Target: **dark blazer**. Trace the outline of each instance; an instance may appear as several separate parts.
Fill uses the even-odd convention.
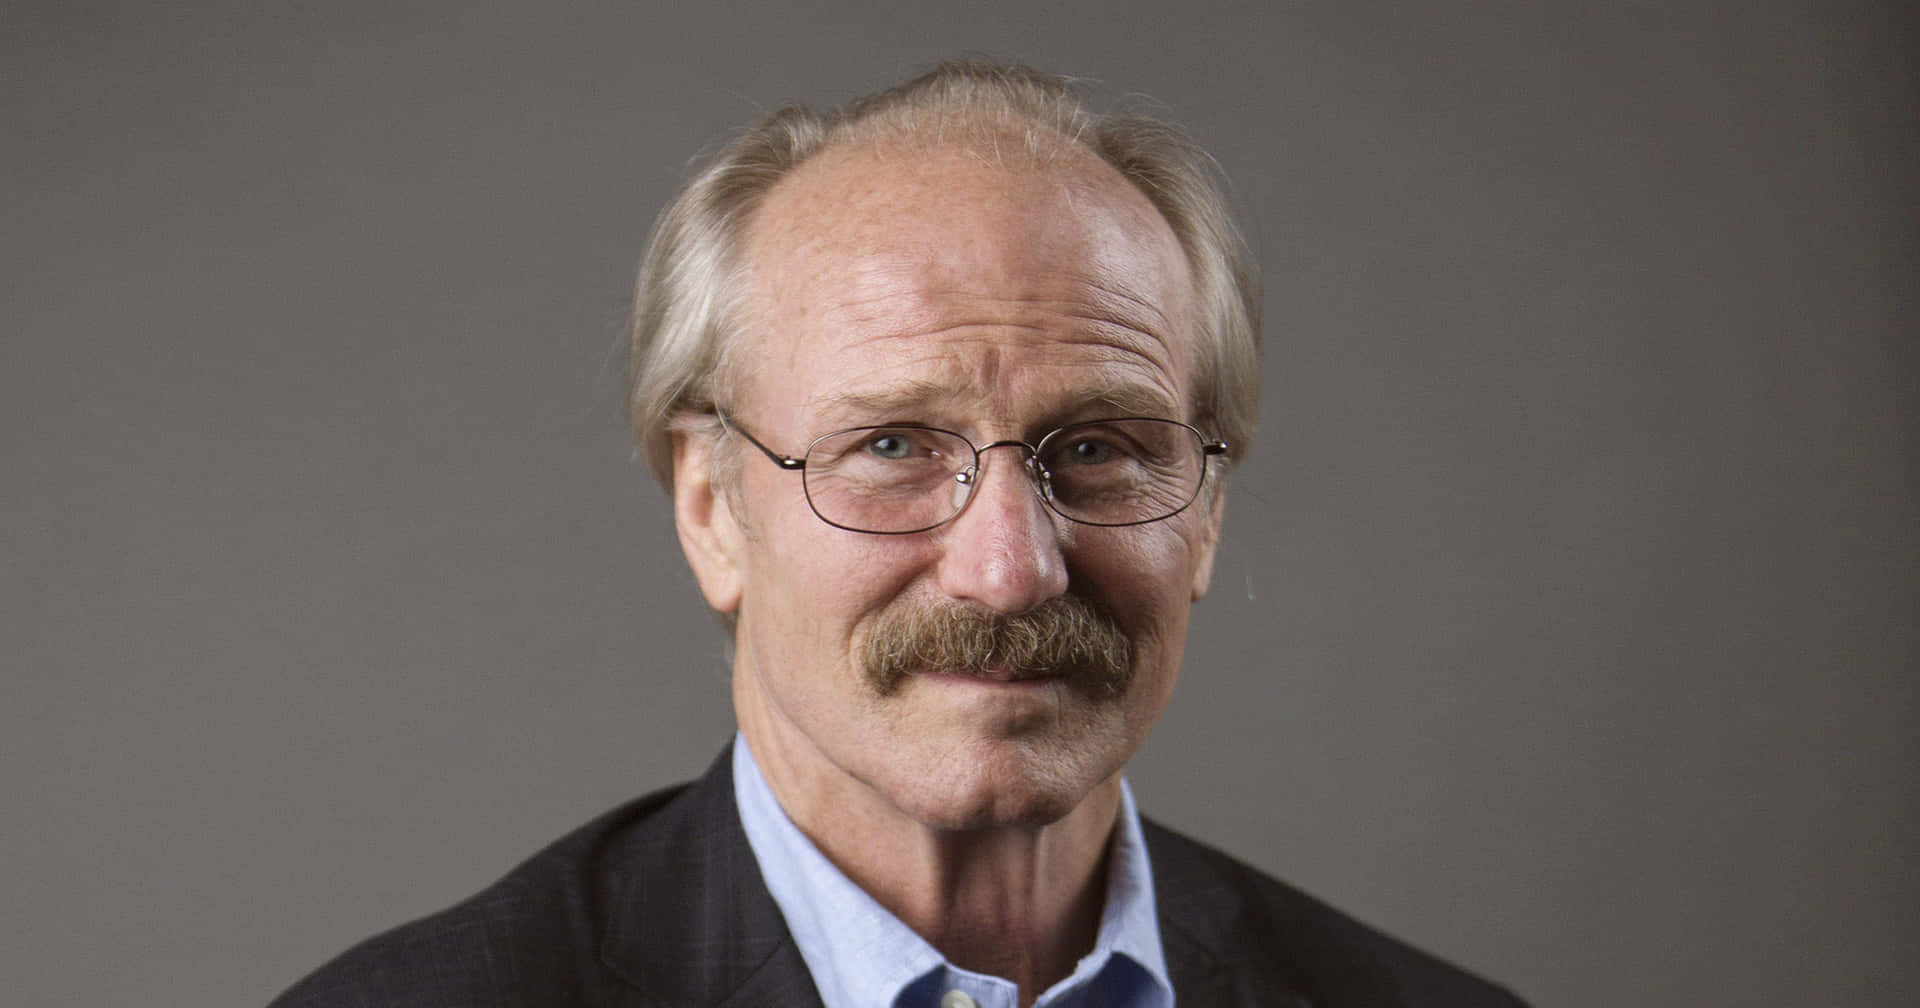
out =
[[[482,892],[454,907],[365,941],[303,980],[274,1002],[271,1008],[721,1008],[820,1006],[811,977],[764,882],[738,817],[728,752],[701,780],[629,802],[555,843]],[[1514,996],[1379,933],[1211,848],[1147,822],[1144,830],[1154,877],[1163,945],[1181,1008],[1268,1005],[1320,1008],[1523,1008]]]

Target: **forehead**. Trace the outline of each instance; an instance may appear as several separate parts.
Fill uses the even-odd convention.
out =
[[[795,408],[901,399],[956,399],[956,408],[977,408],[984,398],[1107,399],[1137,410],[1153,402],[1177,411],[1186,401],[1192,357],[1191,286],[1185,258],[1164,218],[1131,184],[1091,153],[1072,147],[1042,161],[1022,151],[1002,155],[976,145],[907,148],[898,144],[833,148],[796,170],[770,192],[748,231],[750,374],[756,399],[783,395]]]

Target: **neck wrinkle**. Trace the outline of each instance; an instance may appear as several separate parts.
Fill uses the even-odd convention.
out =
[[[789,819],[837,869],[957,967],[1016,982],[1024,1005],[1072,973],[1079,960],[1095,948],[1106,897],[1106,865],[1120,807],[1120,774],[1103,781],[1067,815],[1054,823],[952,831],[923,824],[890,805],[876,790],[846,774],[807,773],[796,763],[829,761],[797,727],[786,721],[736,669],[734,697],[741,730],[773,795]],[[803,750],[798,760],[791,755],[793,745]]]

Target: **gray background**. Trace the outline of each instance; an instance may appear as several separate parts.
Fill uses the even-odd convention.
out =
[[[661,498],[624,440],[617,345],[631,274],[650,221],[697,153],[783,101],[837,102],[964,50],[1025,59],[1152,97],[1214,149],[1233,177],[1266,266],[1268,367],[1260,452],[1235,478],[1224,559],[1194,627],[1183,691],[1132,772],[1147,809],[1406,937],[1556,1006],[1920,1004],[1920,887],[1916,878],[1916,269],[1913,22],[1893,4],[1021,4],[994,0],[912,11],[887,5],[7,4],[0,18],[4,161],[0,683],[0,960],[9,1004],[255,1005],[354,939],[467,894],[594,812],[702,769],[730,730],[720,640],[681,563]]]

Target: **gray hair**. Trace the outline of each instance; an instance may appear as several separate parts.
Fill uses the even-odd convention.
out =
[[[1031,156],[1044,159],[1064,145],[1093,152],[1141,191],[1167,220],[1189,264],[1195,291],[1196,381],[1190,408],[1194,422],[1231,445],[1233,458],[1245,457],[1257,416],[1259,300],[1252,260],[1233,222],[1216,162],[1175,127],[1146,115],[1099,116],[1088,110],[1069,79],[1025,67],[972,61],[945,62],[924,76],[826,113],[795,105],[777,111],[725,146],[687,185],[657,222],[638,274],[632,312],[628,410],[637,444],[662,486],[673,488],[671,434],[675,429],[716,431],[715,405],[730,404],[744,365],[734,359],[745,267],[743,248],[752,215],[779,180],[829,146],[856,139],[994,142],[1017,133]]]

